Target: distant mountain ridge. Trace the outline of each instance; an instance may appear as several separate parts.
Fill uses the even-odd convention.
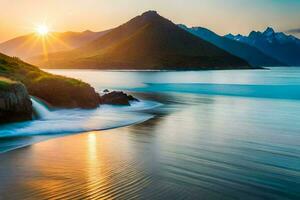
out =
[[[246,44],[218,35],[210,30],[207,29],[202,27],[192,27],[190,28],[182,24],[179,24],[178,26],[203,39],[219,47],[220,48],[225,50],[232,54],[237,56],[247,61],[251,64],[255,66],[280,66],[287,65],[265,54],[256,48],[247,44]]]
[[[116,28],[99,38],[81,47],[71,51],[50,54],[48,60],[44,60],[41,56],[30,61],[40,66],[54,68],[85,68],[108,69],[232,69],[251,68],[251,66],[244,60],[229,53],[206,41],[180,28],[169,20],[162,17],[155,11],[149,11],[132,19],[126,23]]]
[[[282,62],[292,66],[300,66],[300,40],[294,36],[285,34],[281,32],[275,32],[273,28],[268,27],[264,32],[257,31],[253,31],[247,36],[239,35],[241,34],[235,35],[229,34],[225,36],[230,39],[250,45],[257,48],[261,51],[270,56]]]
[[[15,38],[7,41],[0,44],[0,52],[8,55],[18,57],[26,60],[31,57],[43,54],[45,50],[49,53],[53,53],[53,52],[70,50],[81,46],[103,35],[109,31],[93,32],[88,30],[81,32],[50,32],[47,36],[43,37],[36,35],[38,34],[33,33]]]

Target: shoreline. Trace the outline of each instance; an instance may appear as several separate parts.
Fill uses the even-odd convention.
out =
[[[108,69],[90,68],[39,68],[45,71],[58,70],[91,70],[109,72],[187,72],[191,71],[192,72],[211,71],[225,71],[240,70],[244,71],[245,70],[269,70],[270,67],[286,67],[284,66],[265,66],[261,67],[245,68],[239,68],[233,69],[235,68],[229,69],[192,69],[194,68],[188,69]]]
[[[122,125],[120,125],[113,127],[98,129],[93,129],[78,131],[62,133],[54,133],[52,137],[51,136],[51,135],[43,135],[36,134],[38,135],[22,136],[16,136],[4,137],[0,136],[0,142],[1,144],[1,140],[5,140],[7,139],[9,140],[18,138],[35,136],[40,137],[47,137],[44,139],[39,141],[35,141],[31,143],[25,144],[21,146],[19,146],[15,148],[9,149],[2,151],[0,151],[0,155],[3,154],[13,151],[30,146],[43,142],[45,142],[49,140],[53,140],[53,139],[76,135],[85,134],[90,132],[99,131],[104,131],[122,128],[125,127],[132,126],[138,124],[140,124],[153,118],[153,115],[152,117],[146,118],[135,122]]]

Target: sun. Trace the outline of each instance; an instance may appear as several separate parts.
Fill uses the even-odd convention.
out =
[[[45,36],[49,33],[49,29],[47,25],[40,25],[38,26],[37,26],[36,30],[37,34],[41,36]]]

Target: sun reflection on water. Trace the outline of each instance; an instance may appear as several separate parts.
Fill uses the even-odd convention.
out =
[[[87,145],[88,149],[87,154],[87,169],[88,167],[87,174],[87,179],[89,184],[87,184],[87,189],[88,193],[93,194],[91,193],[95,190],[94,185],[96,183],[101,182],[100,168],[100,164],[98,156],[98,148],[97,137],[95,132],[92,132],[88,134],[87,141]]]

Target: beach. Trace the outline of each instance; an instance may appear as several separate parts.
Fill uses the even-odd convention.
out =
[[[159,145],[154,153],[150,147],[155,144],[143,145],[144,140],[152,135],[140,135],[138,130],[143,127],[138,125],[136,126],[106,131],[101,131],[89,132],[73,136],[69,136],[55,139],[23,148],[0,155],[1,162],[0,171],[0,179],[1,177],[0,189],[1,199],[102,199],[112,199],[153,198],[157,199],[168,198],[194,198],[200,195],[200,191],[198,187],[184,187],[180,184],[174,184],[165,179],[160,179],[156,171],[159,164],[159,159],[158,155]],[[209,197],[219,197],[216,194],[205,192],[202,195]],[[149,121],[146,126],[152,123],[157,123],[154,121]],[[147,160],[143,159],[145,156]]]

